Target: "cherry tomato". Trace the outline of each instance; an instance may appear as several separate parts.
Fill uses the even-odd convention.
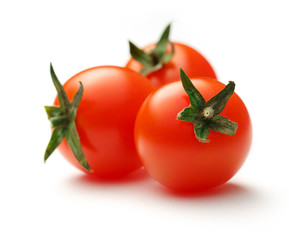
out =
[[[139,74],[131,70],[124,68],[109,66],[88,69],[75,75],[62,86],[71,102],[79,87],[81,82],[83,86],[83,94],[77,112],[75,119],[75,123],[80,140],[82,149],[92,172],[91,174],[101,177],[117,177],[128,173],[141,167],[141,163],[137,154],[134,143],[134,124],[137,113],[142,103],[154,88],[146,78]],[[65,138],[58,147],[60,151],[71,164],[80,169],[87,172],[77,160],[70,148]],[[54,102],[55,106],[59,106],[59,101],[57,97]]]
[[[221,115],[237,123],[238,127],[235,135],[231,136],[216,132],[210,131],[208,138],[211,141],[207,143],[200,142],[196,137],[194,133],[194,123],[177,120],[178,113],[190,105],[190,100],[182,86],[182,82],[178,81],[164,86],[153,93],[148,97],[140,109],[137,118],[135,126],[135,139],[137,150],[145,168],[152,177],[160,183],[172,189],[180,191],[196,191],[205,190],[219,185],[224,183],[234,176],[244,162],[251,146],[252,130],[250,117],[245,105],[239,96],[235,93],[230,97]],[[202,95],[206,102],[224,88],[225,85],[214,79],[206,78],[196,78],[191,81]]]
[[[216,75],[212,67],[205,57],[201,55],[198,51],[184,44],[173,42],[174,48],[174,54],[169,62],[164,64],[160,69],[152,72],[145,76],[152,82],[152,84],[157,88],[171,82],[176,81],[180,79],[179,74],[180,66],[190,78],[199,77],[207,77],[217,79]],[[135,71],[140,72],[143,67],[141,63],[132,58],[131,58],[126,65],[126,67]],[[152,44],[142,49],[146,52],[148,52],[156,46],[156,44]],[[171,47],[172,46],[168,45],[167,52],[171,52]]]

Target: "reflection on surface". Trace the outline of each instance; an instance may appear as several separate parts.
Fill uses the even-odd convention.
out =
[[[72,181],[79,184],[86,185],[84,184],[91,185],[112,185],[127,184],[141,181],[146,179],[150,177],[149,176],[146,171],[143,168],[121,177],[113,178],[100,178],[96,176],[93,175],[89,175],[84,173],[73,178]]]
[[[176,191],[169,189],[163,189],[163,193],[171,195],[175,197],[184,198],[203,198],[221,196],[227,196],[239,194],[237,195],[243,195],[249,193],[249,189],[244,186],[233,183],[226,183],[222,185],[208,190],[196,192],[184,192]]]

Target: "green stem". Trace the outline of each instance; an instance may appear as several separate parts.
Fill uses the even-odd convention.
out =
[[[230,120],[225,117],[219,115],[225,107],[227,102],[232,95],[234,91],[235,87],[235,83],[231,80],[226,87],[216,95],[206,102],[202,95],[196,88],[188,77],[182,69],[180,69],[180,75],[183,86],[190,99],[190,106],[185,108],[177,114],[177,119],[180,120],[189,122],[194,123],[194,130],[196,138],[201,142],[210,142],[207,138],[211,130],[224,134],[231,136],[235,134],[237,130],[238,124]]]
[[[131,42],[129,41],[130,54],[134,59],[143,65],[142,69],[140,71],[141,74],[145,76],[149,74],[162,68],[164,64],[167,64],[172,58],[174,54],[174,44],[169,42],[169,38],[170,30],[171,25],[169,24],[165,29],[159,40],[156,45],[156,47],[146,52],[142,50],[135,45]],[[166,53],[167,47],[169,43],[171,44],[171,51],[168,53]]]
[[[76,158],[83,168],[89,172],[93,172],[92,171],[82,150],[80,139],[76,128],[75,121],[77,110],[83,94],[83,86],[81,82],[79,89],[75,95],[70,103],[66,93],[55,73],[52,64],[50,64],[50,71],[53,83],[57,91],[60,107],[52,106],[45,106],[48,118],[52,124],[53,131],[48,145],[45,152],[44,160],[45,162],[63,140],[65,138],[73,153]]]

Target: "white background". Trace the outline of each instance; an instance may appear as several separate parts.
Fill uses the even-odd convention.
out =
[[[186,1],[180,0],[148,1],[83,1],[11,1],[0,0],[0,79],[1,132],[0,185],[0,239],[180,239],[254,239],[273,238],[279,233],[278,239],[288,239],[289,203],[288,111],[289,19],[287,1]],[[172,194],[148,177],[144,171],[137,172],[119,182],[94,182],[68,163],[58,152],[54,153],[44,166],[43,159],[44,152],[50,136],[49,124],[43,106],[51,104],[56,94],[50,78],[49,63],[53,62],[55,70],[62,83],[81,70],[98,65],[114,65],[123,66],[129,58],[127,40],[131,40],[141,46],[157,40],[168,22],[172,22],[171,39],[189,44],[201,52],[212,63],[220,81],[235,80],[236,91],[246,104],[251,114],[254,130],[254,139],[251,152],[245,164],[235,177],[221,187],[202,194],[182,196]]]

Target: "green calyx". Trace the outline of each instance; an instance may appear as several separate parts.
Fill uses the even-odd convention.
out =
[[[75,119],[77,111],[83,92],[83,87],[80,81],[80,86],[72,101],[70,102],[62,86],[57,77],[51,63],[50,66],[50,71],[53,82],[58,94],[58,98],[60,106],[59,107],[53,106],[45,106],[46,113],[52,125],[53,131],[48,145],[45,152],[44,159],[45,163],[48,158],[62,141],[65,137],[74,155],[85,170],[92,172],[90,167],[82,150],[80,141],[78,133],[76,127],[75,123]]]
[[[169,24],[164,31],[155,48],[144,51],[139,48],[131,42],[129,40],[130,53],[132,57],[143,65],[143,67],[140,71],[141,74],[145,76],[149,74],[162,68],[164,64],[168,63],[170,61],[174,54],[174,47],[173,43],[170,43],[171,45],[171,50],[168,54],[167,52],[166,54],[167,46],[169,42],[170,24]]]
[[[236,133],[238,125],[237,123],[230,120],[223,116],[219,115],[225,107],[227,102],[232,95],[234,91],[235,87],[235,83],[233,81],[229,81],[225,88],[216,95],[206,102],[202,95],[200,93],[195,87],[187,76],[181,68],[180,71],[180,75],[183,86],[190,99],[190,106],[185,108],[178,114],[177,119],[180,120],[189,122],[194,123],[194,130],[196,138],[201,142],[210,142],[207,138],[211,130],[224,134],[232,136]]]

